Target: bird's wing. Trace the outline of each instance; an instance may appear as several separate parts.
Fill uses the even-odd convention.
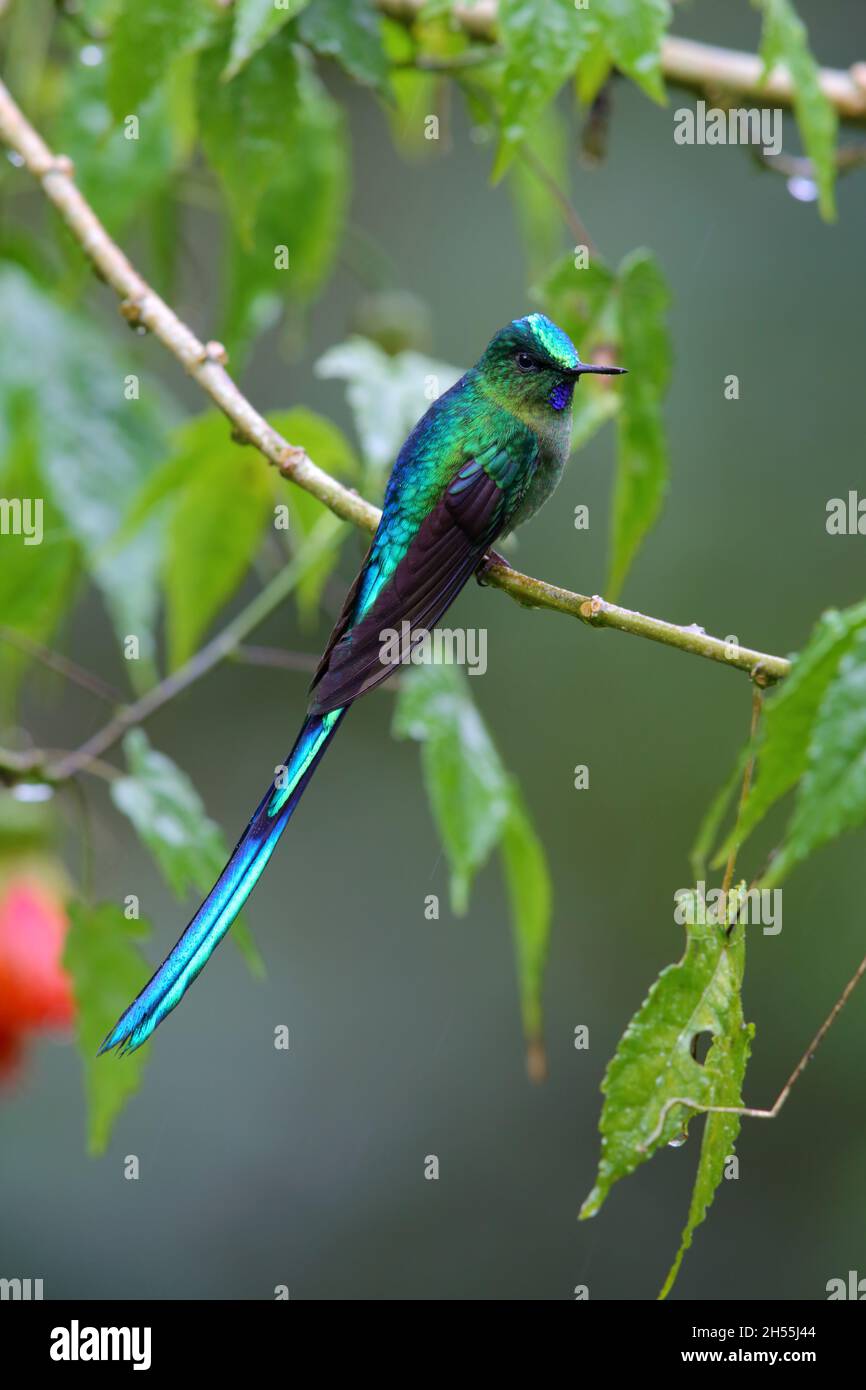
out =
[[[383,659],[383,633],[428,630],[437,623],[479,564],[485,552],[511,521],[526,488],[514,486],[522,464],[528,482],[533,460],[520,457],[520,451],[499,449],[468,460],[442,490],[441,495],[411,535],[401,559],[366,607],[363,601],[365,582],[376,559],[379,532],[350,591],[311,685],[310,714],[321,714],[345,706],[387,678],[399,663],[399,658]]]

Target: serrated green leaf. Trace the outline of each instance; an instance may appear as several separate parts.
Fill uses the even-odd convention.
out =
[[[52,126],[52,141],[73,159],[77,184],[112,235],[119,235],[142,207],[146,207],[168,186],[173,170],[189,151],[178,124],[184,72],[181,67],[171,69],[168,80],[148,95],[135,115],[136,125],[125,122],[121,128],[115,124],[108,104],[105,63],[94,66],[75,64],[63,72],[63,95]],[[81,249],[64,241],[66,253],[84,265]]]
[[[664,1300],[674,1285],[685,1253],[690,1248],[695,1230],[703,1221],[725,1174],[725,1165],[734,1152],[742,1118],[736,1114],[711,1113],[706,1115],[696,1176],[686,1225],[683,1232],[679,1249],[659,1295]],[[752,1025],[739,1027],[733,1034],[715,1038],[705,1063],[718,1070],[720,1079],[715,1095],[714,1105],[737,1107],[742,1106],[742,1088],[754,1030]]]
[[[604,35],[600,28],[579,61],[576,77],[576,88],[579,101],[588,106],[595,100],[610,75],[612,65],[610,55]]]
[[[130,677],[143,685],[153,672],[153,626],[156,617],[160,540],[155,526],[146,526],[122,549],[107,549],[155,459],[163,458],[173,407],[161,389],[149,381],[136,399],[125,399],[125,380],[134,369],[121,350],[88,322],[53,303],[16,267],[0,269],[0,320],[5,328],[0,338],[0,416],[6,413],[11,396],[40,382],[39,467],[45,493],[64,520],[67,536],[78,542],[90,572],[101,591],[120,640],[130,634],[139,638],[140,661],[129,661]]]
[[[298,63],[287,34],[281,33],[253,57],[230,83],[221,80],[228,58],[229,46],[226,36],[202,52],[197,68],[198,121],[206,157],[221,181],[230,214],[244,247],[254,251],[253,234],[260,204],[266,192],[284,176],[287,166],[297,156],[296,141],[295,99],[298,88]]]
[[[466,680],[454,666],[430,665],[413,670],[406,676],[398,698],[393,727],[396,737],[412,738],[422,744],[422,765],[426,790],[451,871],[452,910],[459,915],[466,912],[472,880],[498,842],[512,809],[508,777],[485,725],[470,696]]]
[[[794,108],[805,152],[813,164],[819,195],[819,209],[824,220],[833,221],[836,215],[834,187],[836,175],[835,157],[838,123],[835,108],[821,87],[820,70],[809,48],[807,29],[789,0],[755,0],[763,14],[760,54],[765,66],[765,77],[777,64],[788,68],[794,87]]]
[[[136,112],[157,85],[161,83],[173,59],[200,46],[207,40],[218,14],[208,0],[138,0],[124,0],[113,24],[108,79],[109,104],[116,120]]]
[[[116,1019],[146,983],[151,971],[138,946],[149,934],[149,927],[144,920],[127,920],[121,908],[112,902],[96,907],[73,903],[69,908],[70,926],[62,962],[71,975],[76,1008],[76,1033],[83,1064],[88,1108],[88,1148],[93,1155],[105,1152],[115,1121],[132,1094],[138,1089],[150,1050],[144,1047],[117,1064],[115,1059],[97,1056],[98,1049]]]
[[[0,503],[4,508],[4,524],[0,540],[0,624],[31,640],[44,643],[50,639],[64,612],[70,607],[75,595],[74,580],[78,564],[78,549],[63,527],[62,519],[49,499],[44,498],[39,468],[39,413],[35,395],[26,392],[10,400],[6,426],[10,440],[4,458],[0,458]],[[0,638],[0,717],[12,723],[16,686],[30,658]],[[19,505],[20,531],[16,533],[16,501]]]
[[[621,381],[621,403],[618,413],[618,458],[613,502],[610,571],[606,592],[616,599],[642,540],[657,519],[667,487],[668,475],[667,448],[662,415],[662,403],[670,375],[671,351],[666,316],[670,296],[663,278],[650,253],[638,250],[624,260],[618,273],[620,350],[621,360],[629,372]]]
[[[223,75],[226,80],[232,79],[245,65],[286,23],[300,13],[310,0],[251,0],[235,0],[234,11],[234,21],[229,60]]]
[[[736,827],[736,839],[741,845],[775,803],[792,788],[806,772],[810,746],[819,709],[844,657],[851,649],[860,631],[866,627],[866,602],[843,611],[831,610],[822,615],[802,653],[794,657],[791,673],[778,688],[765,697],[755,778]],[[729,853],[735,836],[733,829],[716,856],[716,863]]]
[[[459,369],[412,351],[407,351],[391,356],[369,340],[356,336],[327,351],[316,363],[316,374],[327,379],[340,379],[347,383],[347,395],[366,462],[373,471],[375,481],[380,482],[392,465],[405,438],[434,398],[450,388],[461,374]]]
[[[389,92],[389,65],[383,43],[381,18],[372,0],[313,0],[301,15],[298,26],[299,38],[318,54],[335,59],[350,76],[384,94]]]
[[[780,882],[793,866],[804,859],[817,848],[843,833],[861,826],[866,820],[866,628],[861,627],[853,636],[848,650],[841,656],[837,671],[821,700],[808,739],[808,763],[798,790],[793,814],[782,845],[763,881],[767,886]]]
[[[551,908],[550,880],[543,848],[530,823],[516,784],[507,772],[471,696],[468,679],[454,665],[420,665],[404,676],[393,724],[394,735],[420,741],[425,788],[450,868],[452,910],[459,915],[466,911],[472,881],[497,844],[501,849],[511,910],[521,1008],[527,1038],[532,1044],[540,1039],[542,973],[546,954]]]
[[[589,49],[599,31],[599,22],[594,10],[577,10],[572,0],[499,0],[499,27],[505,58],[502,86],[501,139],[493,173],[496,180],[507,170],[517,147],[526,137],[539,117],[575,69],[579,60]]]
[[[191,780],[168,756],[152,748],[143,730],[135,729],[126,734],[123,745],[129,772],[111,783],[111,795],[115,805],[129,818],[175,895],[182,899],[192,888],[202,897],[209,891],[228,859],[228,851],[222,831],[206,814],[204,806]],[[232,928],[232,936],[253,974],[260,976],[264,970],[261,958],[248,929],[239,919]]]
[[[273,499],[273,477],[257,453],[231,441],[224,416],[215,410],[187,422],[175,435],[175,456],[163,467],[146,501],[151,504],[164,488],[178,483],[168,523],[164,567],[170,661],[174,667],[189,659],[212,619],[242,581],[259,547]]]
[[[661,69],[661,41],[673,15],[669,0],[593,0],[592,8],[598,15],[605,44],[612,63],[635,82],[650,98],[660,103],[665,102],[665,92]]]
[[[612,318],[612,307],[615,301],[617,282],[614,272],[597,257],[593,257],[586,265],[574,249],[557,260],[534,293],[541,301],[552,318],[569,334],[585,361],[591,360],[593,348],[600,334],[619,331]]]
[[[507,185],[515,210],[527,264],[529,282],[534,283],[559,252],[562,242],[562,213],[545,182],[539,178],[535,167],[522,160],[515,160],[509,171]],[[569,130],[559,111],[550,106],[531,127],[528,141],[536,160],[550,176],[558,187],[567,187],[569,163],[571,156]]]
[[[246,240],[239,231],[230,234],[227,255],[228,287],[223,336],[235,364],[258,335],[274,324],[286,305],[297,318],[330,273],[342,236],[349,190],[349,158],[344,116],[308,64],[294,70],[294,84],[284,95],[291,112],[291,154],[284,157],[279,172],[269,181],[258,205],[254,226]]]
[[[686,1134],[695,1109],[680,1105],[670,1107],[659,1136],[655,1137],[666,1101],[687,1097],[699,1106],[740,1104],[742,1040],[752,1035],[743,1019],[741,997],[745,944],[743,927],[737,925],[728,938],[723,924],[688,924],[686,949],[682,961],[663,970],[625,1032],[605,1074],[602,1087],[605,1098],[600,1124],[602,1148],[596,1185],[582,1206],[581,1219],[596,1215],[614,1183],[632,1173],[658,1149]],[[693,1039],[709,1031],[714,1039],[702,1066],[692,1056]],[[704,1196],[714,1168],[708,1155],[702,1188]]]

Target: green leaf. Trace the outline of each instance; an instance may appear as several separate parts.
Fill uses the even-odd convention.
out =
[[[184,461],[178,468],[185,481],[176,496],[168,526],[165,560],[165,577],[170,665],[179,666],[194,653],[201,637],[216,614],[242,581],[262,542],[265,525],[273,500],[273,476],[256,451],[242,448],[231,440],[224,417],[214,410],[187,423],[175,435],[176,456]]]
[[[389,65],[383,44],[381,18],[372,0],[313,0],[300,17],[298,28],[299,37],[318,54],[337,60],[348,74],[360,83],[370,86],[387,95],[389,91]]]
[[[651,99],[663,104],[665,100],[665,92],[661,69],[661,41],[673,15],[669,0],[593,0],[592,9],[598,12],[602,34],[611,62],[634,81]]]
[[[39,471],[38,404],[32,392],[24,392],[10,401],[6,425],[11,437],[6,458],[0,462],[0,495],[4,509],[4,527],[0,539],[0,624],[40,644],[48,642],[75,595],[74,580],[78,565],[78,547],[66,536],[61,517],[49,498],[45,500]],[[28,656],[0,639],[0,716],[12,723],[16,685],[29,660]],[[17,520],[20,516],[21,530],[16,534]]]
[[[208,0],[130,0],[124,0],[113,26],[108,81],[109,104],[116,120],[136,112],[155,87],[161,83],[172,60],[191,51],[207,40],[217,15]]]
[[[510,782],[485,725],[469,693],[467,683],[456,667],[430,665],[414,671],[401,688],[394,720],[394,735],[413,739],[422,743],[422,765],[426,790],[451,871],[452,910],[460,916],[467,910],[471,882],[501,837],[511,810]]]
[[[49,300],[17,267],[0,268],[0,320],[5,328],[0,338],[0,419],[8,413],[10,398],[39,382],[38,458],[45,495],[63,518],[66,536],[78,542],[90,572],[101,591],[120,640],[131,633],[139,638],[141,660],[129,662],[131,678],[142,685],[153,671],[153,626],[156,614],[161,541],[154,525],[143,527],[133,540],[119,549],[107,549],[153,463],[165,453],[166,426],[175,411],[163,391],[152,382],[142,383],[139,400],[125,398],[125,380],[135,369],[120,348],[89,323]]]
[[[614,64],[654,100],[663,103],[666,97],[661,71],[661,41],[672,16],[669,0],[595,0],[586,8],[577,8],[572,0],[499,0],[499,28],[506,59],[502,81],[501,140],[494,168],[494,180],[506,170],[518,145],[525,140],[534,123],[572,74],[578,71],[578,88],[582,101],[592,101]]]
[[[616,300],[617,280],[614,272],[595,256],[586,266],[574,250],[569,252],[557,261],[534,293],[554,320],[569,334],[585,361],[591,360],[593,347],[600,341],[601,335],[618,337],[619,330],[613,312]]]
[[[128,921],[120,907],[110,902],[94,908],[78,902],[69,908],[71,925],[62,962],[71,975],[76,1007],[77,1040],[83,1063],[88,1107],[88,1148],[93,1155],[105,1152],[115,1121],[132,1094],[138,1089],[150,1049],[141,1048],[118,1065],[115,1059],[97,1056],[97,1051],[112,1025],[148,980],[151,971],[139,949],[139,942],[150,933],[144,920]]]
[[[707,880],[707,861],[715,843],[722,821],[735,794],[737,787],[741,785],[746,765],[751,749],[751,743],[741,750],[732,772],[717,793],[702,820],[689,858],[693,875],[696,881]]]
[[[841,656],[836,674],[821,700],[808,739],[808,763],[798,790],[793,815],[782,846],[763,881],[767,885],[779,883],[793,866],[804,859],[817,848],[846,831],[858,828],[866,821],[866,627],[861,627],[853,636],[849,649]]]
[[[511,908],[519,988],[525,1032],[530,1044],[539,1043],[541,1030],[541,981],[548,940],[551,905],[550,881],[543,848],[530,823],[516,784],[507,772],[471,696],[468,680],[454,665],[422,665],[403,678],[394,719],[393,734],[420,742],[425,788],[450,868],[452,910],[460,916],[467,910],[471,882],[497,844],[501,848]]]
[[[822,217],[828,221],[835,220],[836,213],[834,189],[836,173],[835,158],[838,123],[835,109],[820,85],[820,70],[809,48],[807,29],[789,0],[755,0],[763,14],[763,25],[759,55],[764,63],[766,77],[775,66],[782,65],[787,68],[794,86],[794,108],[805,152],[813,164],[819,195],[819,207]]]
[[[316,363],[316,374],[327,379],[339,379],[347,382],[347,395],[365,459],[372,470],[376,481],[381,481],[392,465],[405,438],[434,398],[450,388],[461,374],[459,369],[412,351],[406,351],[390,356],[370,340],[355,336],[327,351]]]
[[[694,921],[688,925],[686,949],[682,961],[663,970],[625,1032],[601,1083],[605,1098],[600,1125],[602,1144],[597,1181],[580,1212],[582,1220],[597,1214],[614,1183],[627,1176],[661,1147],[684,1137],[696,1111],[689,1106],[672,1105],[656,1138],[666,1102],[686,1097],[699,1106],[741,1104],[740,1089],[752,1027],[744,1024],[741,997],[745,942],[743,926],[736,926],[728,938],[725,926],[712,922],[702,925]],[[711,1190],[711,1179],[715,1172],[717,1142],[728,1130],[714,1131],[701,1177],[699,1203]],[[704,1033],[712,1033],[712,1042],[702,1066],[692,1055],[693,1040]],[[698,917],[693,900],[689,916]]]
[[[267,190],[277,183],[298,154],[295,103],[299,83],[297,59],[285,34],[281,34],[252,58],[231,83],[220,80],[228,58],[228,42],[225,38],[207,48],[200,56],[197,77],[199,126],[206,157],[222,183],[228,207],[242,244],[251,252],[254,248],[253,235],[260,203]]]
[[[178,64],[171,69],[167,81],[145,99],[136,115],[137,127],[126,123],[120,129],[114,122],[108,103],[105,65],[75,64],[65,70],[63,95],[52,129],[52,138],[75,162],[76,183],[112,235],[118,235],[139,212],[168,187],[174,168],[185,158],[189,148],[178,123],[185,81],[188,86],[191,72]],[[64,241],[64,248],[83,268],[86,263],[77,245]]]
[[[349,188],[349,159],[344,117],[313,71],[306,64],[295,71],[295,84],[283,96],[291,111],[287,138],[292,148],[283,155],[279,171],[269,180],[258,204],[254,226],[246,237],[239,231],[230,235],[227,256],[228,293],[223,335],[235,363],[253,339],[275,323],[283,306],[288,305],[297,317],[330,273],[343,231]]]
[[[541,1001],[544,969],[547,956],[552,905],[552,889],[544,849],[529,820],[516,786],[511,782],[512,806],[503,828],[501,846],[512,913],[518,978],[524,1034],[531,1041],[540,1041],[542,1029]]]
[[[271,0],[235,0],[234,11],[234,23],[229,60],[223,75],[226,80],[232,79],[259,50],[291,19],[304,9],[309,0]]]
[[[659,1295],[664,1300],[674,1285],[685,1253],[690,1248],[694,1232],[703,1221],[724,1176],[726,1162],[733,1155],[741,1124],[741,1117],[736,1114],[711,1113],[706,1116],[697,1171],[686,1225],[678,1252]],[[715,1039],[706,1062],[717,1068],[719,1075],[715,1104],[734,1107],[742,1106],[742,1088],[754,1030],[752,1025],[739,1027],[732,1035]]]
[[[576,76],[576,88],[579,101],[587,107],[592,104],[609,78],[612,64],[604,33],[599,29],[589,45],[584,55],[580,58]]]
[[[665,316],[670,298],[663,277],[649,252],[637,250],[624,260],[618,273],[619,301],[620,359],[629,372],[621,381],[621,404],[618,414],[618,453],[612,517],[611,560],[607,591],[613,599],[618,595],[641,541],[657,519],[667,487],[668,458],[661,406],[670,375],[671,351]]]
[[[757,771],[750,793],[743,807],[735,833],[733,829],[715,858],[717,863],[729,853],[735,837],[741,845],[775,803],[799,781],[806,771],[818,712],[843,660],[866,625],[866,602],[842,611],[831,610],[822,615],[802,653],[795,657],[790,675],[765,700],[759,739]]]
[[[500,36],[505,53],[505,64],[502,82],[501,140],[492,176],[498,180],[508,167],[517,147],[526,137],[539,117],[575,69],[579,60],[589,49],[599,30],[595,10],[577,10],[572,0],[500,0],[499,9]]]
[[[209,892],[228,859],[228,849],[220,828],[207,817],[202,801],[188,776],[166,755],[152,748],[143,730],[135,729],[126,734],[123,745],[129,772],[111,783],[111,795],[115,805],[129,818],[175,895],[181,899],[193,888],[200,897]],[[263,967],[258,951],[246,927],[238,919],[232,929],[232,936],[254,974],[262,975]]]
[[[528,269],[528,279],[533,284],[559,252],[562,242],[562,213],[545,182],[539,178],[536,169],[523,160],[516,160],[509,170],[507,186],[514,205]],[[570,157],[570,131],[558,110],[550,106],[532,126],[528,139],[536,160],[560,188],[567,187]]]
[[[333,544],[323,548],[304,569],[295,591],[299,617],[304,625],[311,625],[318,612],[322,591],[337,562],[345,530],[345,526],[314,497],[300,488],[290,486],[286,491],[286,502],[289,507],[293,540],[302,554],[307,543],[319,545],[323,525],[333,533]],[[360,466],[356,454],[342,432],[327,419],[303,407],[268,415],[269,423],[289,442],[304,449],[318,466],[341,480],[359,478]]]

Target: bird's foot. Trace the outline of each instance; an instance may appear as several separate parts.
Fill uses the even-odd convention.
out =
[[[488,550],[474,573],[479,586],[486,586],[490,583],[488,577],[491,567],[500,566],[511,568],[507,559],[495,550]]]

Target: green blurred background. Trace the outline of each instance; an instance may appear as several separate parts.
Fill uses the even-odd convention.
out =
[[[466,920],[449,915],[446,872],[420,781],[417,748],[390,738],[391,694],[376,694],[353,711],[247,914],[269,968],[266,982],[252,982],[236,952],[226,948],[156,1039],[142,1089],[121,1118],[106,1157],[86,1157],[79,1060],[72,1047],[43,1041],[2,1106],[0,1273],[44,1278],[46,1297],[269,1298],[280,1283],[296,1298],[568,1299],[584,1283],[593,1299],[653,1298],[667,1271],[686,1215],[701,1129],[618,1186],[594,1221],[575,1220],[597,1165],[601,1075],[625,1025],[659,970],[682,952],[672,895],[690,882],[687,854],[701,816],[747,733],[751,692],[741,675],[639,640],[520,609],[500,594],[470,585],[453,612],[455,622],[489,627],[489,673],[471,685],[502,753],[519,779],[550,858],[556,900],[545,1004],[550,1077],[542,1087],[526,1081],[507,907],[497,866],[480,876]],[[627,578],[625,604],[781,654],[801,647],[820,611],[864,597],[866,540],[825,534],[826,500],[863,486],[864,174],[840,183],[838,224],[829,227],[738,149],[676,147],[671,111],[693,99],[674,90],[668,110],[655,108],[626,82],[617,84],[608,159],[590,173],[573,161],[573,199],[609,262],[641,244],[652,248],[671,284],[675,369],[667,409],[673,480],[664,514]],[[822,1299],[827,1279],[866,1268],[865,994],[853,1000],[777,1122],[746,1122],[739,1143],[740,1179],[723,1183],[672,1297]],[[465,367],[502,323],[529,310],[526,263],[507,190],[488,185],[489,151],[475,143],[458,100],[446,149],[419,163],[398,155],[377,102],[331,72],[327,82],[349,108],[355,173],[350,223],[384,254],[388,281],[431,304],[434,355]],[[745,1087],[748,1104],[768,1105],[864,952],[864,843],[858,835],[821,852],[785,886],[782,935],[750,934],[744,1000],[758,1031]],[[226,665],[155,718],[148,733],[191,774],[212,815],[233,838],[293,736],[306,698],[304,676]],[[586,593],[603,590],[613,445],[610,426],[574,461],[554,501],[521,536],[515,564]],[[273,332],[257,344],[241,383],[261,409],[305,403],[351,429],[342,390],[313,376],[314,359],[346,334],[364,287],[343,262],[314,310],[303,356],[287,362]],[[155,925],[154,961],[173,943],[185,916],[101,788],[90,796],[100,897],[137,893]],[[102,716],[86,695],[46,679],[31,684],[26,722],[50,746],[73,747]],[[185,219],[178,308],[204,337],[212,330],[216,263],[203,216]],[[800,4],[820,61],[841,67],[865,55],[866,21],[861,3]],[[674,28],[693,37],[753,49],[757,19],[747,6],[683,5]],[[79,611],[68,649],[85,667],[123,678],[97,599]],[[261,639],[317,653],[328,631],[300,632],[291,607],[271,620]],[[141,359],[194,412],[203,401],[155,343]],[[363,542],[350,537],[340,571],[348,582]],[[590,790],[572,790],[574,764],[589,764]],[[273,1050],[274,1025],[290,1026],[291,1051]],[[425,921],[425,894],[441,895],[442,919]],[[573,530],[576,504],[589,504],[590,531]],[[93,310],[110,322],[110,296],[94,289]],[[723,399],[726,374],[740,376],[740,400]],[[575,1025],[589,1026],[590,1050],[574,1051]],[[426,1154],[440,1158],[439,1182],[424,1181]],[[136,1154],[141,1180],[124,1181],[123,1159]]]

